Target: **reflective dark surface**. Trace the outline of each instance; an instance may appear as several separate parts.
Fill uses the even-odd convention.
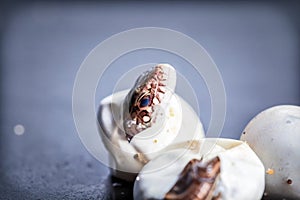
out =
[[[114,34],[134,27],[154,26],[170,28],[185,33],[204,46],[216,63],[224,80],[227,96],[227,116],[222,137],[238,138],[248,121],[258,113],[268,107],[279,104],[300,104],[300,86],[299,43],[300,28],[299,3],[286,3],[256,2],[248,3],[233,1],[226,3],[218,2],[190,2],[136,3],[132,2],[122,3],[72,1],[2,1],[0,5],[1,50],[0,59],[1,108],[0,159],[0,199],[132,199],[132,184],[111,177],[108,169],[90,155],[82,144],[77,134],[72,115],[72,90],[77,70],[88,53],[100,42]],[[171,62],[177,69],[195,88],[200,106],[201,119],[207,129],[210,118],[210,98],[205,86],[183,60],[161,52],[147,51],[141,54],[137,52],[124,57],[112,64],[112,68],[104,78],[105,84],[101,83],[97,92],[96,102],[111,93],[115,82],[121,75],[118,71],[118,66],[132,66],[152,62]],[[26,129],[23,134],[13,129],[18,123]],[[184,94],[184,89],[179,85],[177,89]]]

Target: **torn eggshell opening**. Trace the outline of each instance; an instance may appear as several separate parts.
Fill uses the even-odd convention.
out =
[[[190,105],[178,95],[174,93],[170,93],[170,99],[158,105],[156,110],[158,114],[155,123],[150,127],[142,131],[133,137],[129,143],[123,128],[123,114],[122,109],[124,109],[124,101],[130,90],[123,90],[125,91],[116,92],[101,101],[98,113],[98,128],[102,141],[109,153],[109,166],[112,170],[112,174],[120,178],[131,181],[135,179],[135,174],[139,172],[144,165],[149,161],[166,150],[175,146],[189,140],[204,138],[204,132],[202,124],[198,116]],[[167,83],[176,86],[173,78],[173,83]]]
[[[220,159],[220,172],[218,176],[215,180],[214,187],[211,187],[212,191],[208,191],[212,197],[216,197],[221,196],[222,200],[242,199],[249,200],[260,200],[264,191],[264,167],[256,155],[246,143],[240,141],[228,139],[215,139],[216,144],[212,150],[208,154],[202,155],[199,150],[191,150],[182,155],[183,149],[176,149],[165,152],[145,165],[135,181],[134,192],[134,198],[138,200],[141,199],[164,199],[176,184],[183,170],[190,161],[194,159],[202,160],[204,163],[208,162],[217,157]],[[192,183],[191,187],[194,192],[191,196],[197,196],[197,189]],[[199,142],[199,149],[201,149],[201,143],[203,143],[207,140],[214,140],[210,138],[211,139],[203,139],[194,142]],[[158,169],[161,165],[166,167]]]

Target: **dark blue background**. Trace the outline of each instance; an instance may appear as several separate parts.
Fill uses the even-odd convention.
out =
[[[300,65],[299,61],[300,27],[299,4],[291,2],[281,2],[255,1],[251,3],[236,1],[223,2],[219,1],[183,2],[179,1],[143,3],[131,2],[121,3],[74,1],[5,1],[0,4],[1,52],[0,56],[1,72],[0,81],[1,85],[0,182],[0,199],[104,199],[128,197],[131,185],[111,178],[108,169],[89,154],[79,140],[72,117],[72,91],[75,77],[80,65],[89,52],[99,43],[113,34],[136,27],[153,26],[169,28],[179,31],[193,38],[207,50],[217,65],[223,78],[227,96],[227,115],[225,125],[222,133],[223,137],[239,138],[240,133],[251,118],[264,109],[277,104],[300,104]],[[205,128],[208,127],[210,116],[210,100],[205,84],[184,61],[166,54],[149,51],[125,56],[111,66],[110,73],[117,74],[119,66],[123,63],[130,66],[151,62],[170,61],[195,89],[200,106],[200,112]],[[113,88],[115,76],[109,83],[110,74],[106,75],[106,86],[100,83],[95,102],[110,94]],[[25,133],[21,136],[15,135],[13,129],[16,124],[22,124],[25,128]],[[179,93],[185,89],[177,87]]]

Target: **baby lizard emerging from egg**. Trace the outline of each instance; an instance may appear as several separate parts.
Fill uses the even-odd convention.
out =
[[[164,65],[158,65],[141,75],[137,80],[134,86],[130,91],[126,97],[124,104],[124,108],[123,112],[124,120],[123,125],[126,135],[127,140],[130,142],[133,137],[140,132],[150,127],[155,121],[155,106],[160,104],[165,95],[166,89],[166,81],[168,76],[165,70],[168,68]]]

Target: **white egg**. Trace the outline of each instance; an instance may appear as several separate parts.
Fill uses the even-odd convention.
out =
[[[209,138],[193,141],[198,148],[188,149],[176,147],[177,149],[164,152],[159,156],[155,158],[145,165],[135,181],[134,192],[134,199],[138,200],[147,199],[164,199],[166,194],[173,188],[179,178],[181,173],[189,161],[193,159],[204,159],[201,161],[205,162],[209,161],[217,156],[220,160],[220,173],[218,177],[214,182],[211,193],[214,197],[221,195],[222,200],[260,200],[264,191],[264,166],[256,155],[246,143],[238,140],[214,138]],[[198,191],[188,188],[185,190],[193,193]],[[194,195],[198,195],[196,192]],[[198,199],[204,199],[199,197]]]
[[[300,106],[283,105],[270,108],[260,113],[253,119],[248,124],[242,134],[241,140],[246,141],[259,157],[262,161],[266,169],[265,179],[266,177],[266,185],[265,194],[271,198],[300,199],[300,144]]]
[[[128,110],[129,103],[125,100],[129,90],[117,92],[103,99],[100,103],[98,114],[98,126],[100,135],[105,146],[109,152],[110,166],[112,170],[112,174],[120,178],[128,180],[134,180],[136,175],[148,161],[159,155],[167,149],[176,148],[176,144],[195,139],[199,139],[204,137],[204,132],[202,124],[198,116],[190,105],[173,91],[176,85],[176,72],[174,68],[167,64],[160,64],[167,72],[168,77],[165,83],[169,88],[164,95],[165,96],[161,103],[154,108],[158,113],[151,126],[143,130],[134,136],[129,143],[123,127],[124,118],[122,110]]]

